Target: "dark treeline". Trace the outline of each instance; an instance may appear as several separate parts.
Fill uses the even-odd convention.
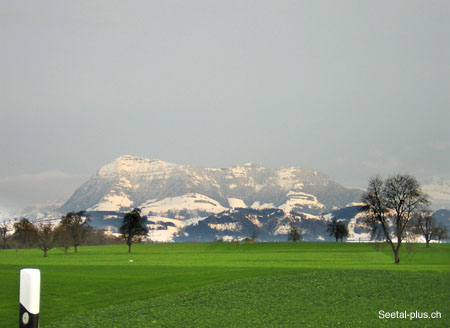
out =
[[[4,222],[0,223],[0,249],[7,249],[40,248],[44,253],[44,257],[47,257],[48,251],[54,248],[60,248],[67,254],[71,246],[76,254],[79,246],[89,246],[115,244],[122,243],[122,239],[103,230],[96,230],[90,224],[89,216],[82,212],[70,212],[61,218],[58,223],[50,222],[32,222],[25,218],[12,222]]]

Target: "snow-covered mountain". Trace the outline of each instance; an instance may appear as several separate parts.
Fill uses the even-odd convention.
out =
[[[61,208],[62,212],[83,210],[102,211],[122,211],[137,207],[143,208],[169,205],[161,201],[170,198],[171,205],[182,206],[190,201],[197,205],[203,203],[203,209],[208,210],[211,206],[217,209],[237,207],[252,207],[256,208],[281,207],[285,210],[296,209],[317,213],[334,208],[339,208],[360,198],[360,190],[346,188],[334,181],[328,175],[309,169],[293,168],[272,169],[253,164],[248,164],[227,168],[198,168],[130,156],[123,156],[98,170],[97,174],[79,188]],[[194,195],[197,199],[193,200]]]
[[[62,205],[52,203],[40,208],[28,209],[26,216],[33,219],[57,219],[67,212],[86,210],[94,227],[117,232],[124,213],[138,206],[147,218],[148,240],[157,242],[176,241],[211,241],[217,239],[231,240],[258,235],[258,240],[286,240],[290,225],[298,226],[305,240],[330,240],[326,231],[327,223],[334,218],[345,221],[350,233],[349,240],[369,240],[369,231],[362,225],[360,209],[361,190],[344,187],[325,174],[313,170],[293,167],[289,168],[272,169],[253,164],[246,164],[228,168],[200,168],[129,156],[123,156],[98,170],[96,174],[75,191],[68,201]],[[424,186],[424,190],[429,193],[433,201],[442,200],[442,204],[450,204],[450,181],[435,178],[430,184]]]
[[[115,231],[122,213],[138,206],[148,218],[149,238],[154,241],[183,240],[197,238],[194,229],[200,231],[205,223],[200,222],[206,218],[215,221],[211,216],[238,212],[247,209],[255,215],[262,213],[260,217],[273,210],[284,218],[294,212],[310,219],[319,220],[322,214],[360,200],[361,191],[344,187],[333,180],[327,175],[313,170],[293,167],[289,168],[272,169],[253,164],[246,164],[228,168],[197,168],[127,155],[119,158],[98,170],[97,174],[81,186],[60,209],[61,214],[71,211],[87,210],[97,225]],[[286,223],[279,222],[276,224],[270,219],[273,224],[268,229],[278,229],[285,234]],[[226,231],[219,225],[213,225],[213,230]],[[266,234],[272,238],[278,233],[271,231]],[[249,232],[241,229],[241,233]]]

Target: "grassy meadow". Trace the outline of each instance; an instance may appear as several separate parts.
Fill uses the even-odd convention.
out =
[[[408,249],[404,246],[400,265],[393,264],[392,251],[386,245],[377,251],[372,244],[328,243],[261,243],[241,245],[226,243],[133,244],[133,254],[127,254],[127,245],[80,247],[78,254],[70,253],[66,255],[59,249],[50,250],[48,258],[43,258],[41,250],[0,250],[0,327],[18,327],[18,302],[19,270],[28,267],[41,269],[41,327],[328,327],[450,327],[450,245],[433,243],[429,249],[420,244]],[[379,311],[390,312],[401,311],[426,313],[441,312],[441,319],[379,319]]]

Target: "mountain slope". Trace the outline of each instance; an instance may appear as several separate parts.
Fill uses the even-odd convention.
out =
[[[331,179],[328,175],[312,170],[294,167],[277,169],[272,169],[249,163],[228,168],[197,168],[130,156],[121,156],[113,162],[99,169],[95,175],[80,187],[60,209],[62,213],[73,211],[87,210],[97,226],[116,232],[123,213],[135,207],[141,208],[142,214],[147,216],[148,238],[153,241],[194,240],[212,240],[218,236],[229,238],[250,235],[255,229],[263,240],[284,240],[291,224],[302,222],[305,238],[311,240],[326,240],[326,224],[321,215],[359,200],[361,196],[361,190],[346,188]]]
[[[160,201],[166,198],[180,197],[190,194],[196,194],[205,196],[219,203],[224,208],[234,207],[236,203],[257,207],[267,203],[273,207],[286,206],[311,211],[317,214],[325,210],[344,206],[348,203],[359,200],[360,190],[346,188],[337,183],[325,174],[313,170],[297,168],[270,169],[253,164],[247,164],[224,169],[208,168],[196,168],[168,163],[158,160],[152,160],[130,156],[122,156],[111,163],[101,168],[91,179],[81,186],[61,208],[62,212],[85,210],[108,211],[122,211],[141,206],[148,201]],[[303,201],[293,202],[293,198],[299,200],[303,197]],[[310,202],[306,201],[310,197]]]

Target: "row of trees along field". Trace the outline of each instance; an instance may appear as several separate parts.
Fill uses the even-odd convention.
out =
[[[32,248],[39,247],[44,253],[44,257],[47,257],[49,250],[56,247],[63,248],[66,255],[70,247],[74,247],[74,252],[78,253],[78,246],[83,245],[93,245],[116,244],[121,242],[121,239],[110,234],[105,233],[105,231],[93,229],[90,225],[90,218],[82,211],[80,212],[71,212],[62,217],[58,223],[48,222],[42,222],[34,223],[25,218],[22,218],[14,223],[4,222],[0,224],[1,248],[15,248],[16,250],[22,248]],[[8,232],[14,232],[9,235]]]
[[[338,219],[333,218],[327,225],[327,231],[331,237],[335,238],[336,242],[340,241],[343,242],[343,240],[349,236],[349,232],[347,226],[341,221],[336,220]],[[297,241],[302,241],[303,239],[302,235],[301,235],[299,226],[291,223],[289,230],[287,238],[289,242],[290,241],[296,242]]]
[[[76,212],[70,212],[61,218],[58,224],[51,222],[47,222],[33,223],[27,219],[23,218],[13,224],[6,222],[0,223],[1,248],[5,249],[10,248],[32,248],[39,247],[44,253],[44,257],[48,257],[48,251],[53,248],[60,247],[64,249],[66,255],[70,247],[74,247],[74,252],[78,253],[78,246],[83,245],[87,245],[91,246],[95,245],[116,244],[121,243],[123,239],[128,246],[129,254],[131,250],[132,243],[138,241],[147,234],[146,221],[146,217],[142,217],[140,209],[135,208],[124,216],[120,229],[121,237],[117,237],[102,230],[95,230],[90,224],[90,218],[84,211]],[[7,234],[12,230],[13,234]]]

